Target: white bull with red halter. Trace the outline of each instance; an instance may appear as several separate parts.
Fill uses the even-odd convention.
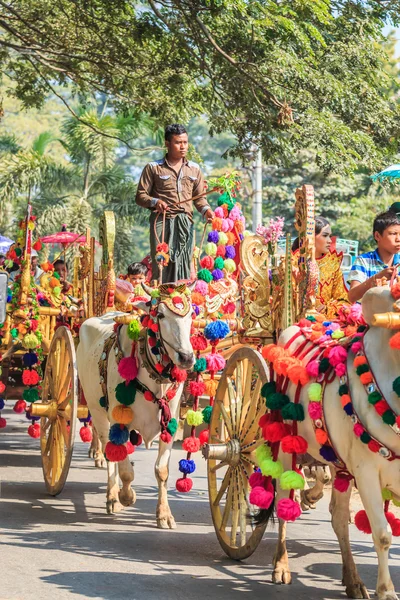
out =
[[[77,354],[77,362],[79,377],[95,428],[108,457],[107,513],[114,513],[134,503],[136,495],[130,486],[135,476],[125,448],[132,449],[126,441],[130,432],[135,432],[134,437],[140,434],[148,448],[156,437],[160,435],[158,456],[155,469],[159,492],[156,516],[158,528],[176,528],[175,522],[169,507],[167,495],[167,483],[173,434],[168,433],[167,425],[171,417],[177,419],[184,378],[182,372],[191,368],[195,361],[190,339],[192,320],[192,309],[190,301],[190,290],[184,285],[167,284],[160,287],[161,295],[147,303],[141,302],[135,307],[147,312],[149,323],[143,328],[138,344],[133,344],[127,324],[120,326],[118,332],[114,331],[114,318],[122,313],[109,313],[101,317],[93,317],[84,322],[80,330],[80,338]],[[125,405],[118,401],[116,389],[119,384],[125,386],[134,385],[136,390],[133,403],[125,394]],[[152,352],[151,339],[159,341],[160,352],[158,356]],[[108,409],[100,405],[99,399],[108,397]],[[156,336],[149,337],[150,326],[157,331]],[[118,443],[111,435],[117,427]],[[132,358],[138,367],[128,374],[132,367]],[[147,293],[154,295],[154,290],[145,286]],[[102,360],[104,365],[103,374],[98,371]],[[106,444],[111,444],[113,452],[108,453]],[[119,485],[118,474],[122,482],[122,490]],[[122,438],[118,430],[119,426],[122,433]]]
[[[323,416],[328,434],[328,441],[356,483],[366,513],[360,512],[357,525],[366,531],[370,528],[378,559],[378,574],[376,592],[379,600],[393,600],[398,599],[389,572],[388,559],[392,538],[392,529],[398,536],[400,521],[388,510],[382,499],[382,489],[386,489],[395,501],[400,501],[400,431],[396,423],[392,424],[396,414],[400,416],[400,399],[393,389],[393,381],[400,375],[400,336],[395,329],[400,327],[400,301],[394,302],[394,298],[388,286],[374,288],[366,293],[362,302],[362,310],[364,318],[369,327],[363,339],[365,357],[355,361],[355,356],[350,350],[347,360],[347,384],[352,405],[347,404],[348,411],[344,410],[347,395],[342,403],[338,390],[344,380],[334,374],[326,384],[323,395]],[[349,504],[352,484],[344,491],[339,491],[333,485],[331,503],[332,525],[339,542],[343,563],[343,583],[349,598],[369,598],[368,592],[359,575],[352,555],[349,538]],[[308,452],[319,461],[323,460],[320,453],[321,445],[317,442],[315,425],[307,409],[310,402],[308,393],[311,383],[303,386],[298,401],[304,407],[305,419],[297,422],[297,435],[302,436],[308,444]],[[291,578],[286,547],[286,522],[280,518],[278,544],[274,559],[273,582],[290,584]],[[295,337],[300,328],[293,326],[284,331],[277,344],[282,347],[288,347],[292,356],[304,342],[304,336]],[[366,397],[375,389],[382,396],[383,408],[393,415],[389,422],[383,421],[381,413]],[[279,500],[293,496],[293,491],[284,490],[277,481],[278,517],[284,513],[279,511]],[[279,458],[285,470],[293,468],[291,456],[280,451]],[[286,393],[295,403],[297,385],[290,383]],[[265,522],[271,515],[271,508],[260,511],[259,520]],[[334,475],[340,471],[339,461],[329,463]],[[360,370],[369,373],[366,378],[356,372],[355,363],[366,367]],[[315,346],[311,353],[302,357],[304,365],[315,350]],[[362,430],[368,436],[362,441],[359,436]],[[264,489],[272,490],[266,481]],[[345,484],[336,486],[345,490]]]

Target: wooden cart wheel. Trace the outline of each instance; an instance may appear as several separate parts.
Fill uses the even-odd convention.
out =
[[[262,387],[268,380],[268,367],[260,353],[250,347],[243,347],[234,352],[229,359],[220,379],[216,394],[210,425],[209,443],[203,447],[203,453],[208,462],[208,474],[209,496],[213,522],[220,545],[229,557],[238,560],[247,558],[254,552],[263,537],[265,525],[255,526],[253,516],[258,509],[249,503],[249,487],[248,480],[256,466],[254,453],[257,447],[264,442],[258,422],[266,410],[265,401],[260,392]]]
[[[46,487],[49,493],[54,496],[61,492],[65,484],[70,465],[73,449],[77,416],[78,390],[78,380],[74,342],[70,332],[66,327],[62,326],[56,330],[49,349],[42,388],[42,404],[36,408],[43,415],[40,422],[41,432],[41,447],[42,465]]]

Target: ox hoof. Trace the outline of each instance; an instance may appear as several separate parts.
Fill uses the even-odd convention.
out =
[[[272,582],[275,584],[291,584],[291,574],[288,565],[277,564],[274,569],[272,576]]]
[[[95,468],[103,469],[106,468],[106,462],[105,458],[100,458],[102,459],[96,459],[95,462]]]
[[[174,517],[172,515],[167,517],[161,518],[157,518],[157,527],[161,529],[176,529],[177,527]]]
[[[354,583],[347,586],[346,585],[345,591],[348,598],[357,599],[369,599],[370,597],[368,591],[365,586],[363,582],[359,581],[361,582]]]
[[[382,592],[381,593],[377,592],[378,600],[398,600],[398,597],[394,590],[390,591],[386,591]]]
[[[118,500],[114,499],[109,499],[111,500],[107,500],[106,505],[107,514],[114,514],[119,512],[123,510],[123,506]]]
[[[136,501],[136,492],[131,488],[127,489],[121,489],[119,493],[119,500],[122,505],[126,507],[133,505]]]

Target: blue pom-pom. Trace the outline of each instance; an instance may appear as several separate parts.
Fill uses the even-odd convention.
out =
[[[323,326],[325,327],[329,327],[331,325],[331,321],[325,321],[324,323],[323,321]]]
[[[159,348],[155,347],[154,347],[152,348],[151,349],[151,353],[154,355],[158,356],[160,353],[160,352]]]
[[[3,398],[0,398],[0,409],[1,411],[4,407],[5,405],[5,403]]]
[[[242,242],[244,238],[244,235],[241,233],[239,234],[239,238]]]
[[[213,230],[209,232],[207,240],[210,242],[217,244],[218,244],[219,239],[219,235],[218,232]]]
[[[35,352],[28,352],[24,354],[23,358],[23,362],[26,367],[30,367],[38,363],[38,358]]]
[[[32,421],[32,423],[36,422],[36,421],[40,420],[41,417],[39,416],[34,416],[28,412],[25,413],[27,419],[31,421]]]
[[[207,339],[212,341],[219,339],[224,339],[228,335],[230,331],[229,327],[226,322],[221,320],[217,320],[207,325],[204,330],[204,335]]]
[[[194,472],[196,468],[195,462],[192,460],[181,459],[179,462],[179,471],[184,474],[190,474]]]
[[[10,303],[12,299],[12,295],[10,294],[8,294],[7,297],[7,303]]]
[[[333,331],[333,330],[330,329],[325,331],[325,335],[332,335]]]
[[[351,416],[353,413],[353,408],[351,403],[350,402],[343,407],[347,415]]]
[[[226,251],[225,257],[230,259],[234,259],[236,256],[236,251],[233,245],[227,245],[225,248],[225,253]]]
[[[331,462],[335,461],[337,458],[336,454],[332,447],[325,445],[323,445],[320,449],[319,453],[326,461]]]
[[[117,423],[110,427],[109,436],[109,440],[113,443],[117,445],[121,445],[127,442],[129,438],[129,431],[125,426],[121,428],[120,424]]]
[[[91,420],[91,416],[89,412],[88,415],[86,418],[79,418],[79,421],[82,423],[89,423]]]
[[[220,269],[214,269],[212,272],[213,279],[215,280],[219,280],[223,278],[224,278],[224,274],[222,270]]]
[[[192,307],[197,317],[199,315],[200,311],[199,307],[195,304],[192,304]]]

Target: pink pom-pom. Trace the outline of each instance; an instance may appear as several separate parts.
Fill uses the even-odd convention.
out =
[[[109,441],[105,447],[105,454],[107,458],[110,462],[119,462],[124,460],[127,456],[127,449],[124,444],[120,445],[115,444]]]
[[[163,442],[168,444],[168,443],[172,442],[172,436],[168,431],[164,431],[160,436],[160,438]]]
[[[315,360],[311,360],[308,364],[307,363],[306,370],[309,376],[315,378],[318,376],[319,372],[319,361]]]
[[[350,484],[350,480],[347,478],[336,475],[334,482],[334,487],[338,492],[343,493],[347,491]]]
[[[229,217],[224,221],[226,222],[228,227],[228,231],[232,231],[234,228],[234,220],[233,220]]]
[[[358,437],[360,437],[365,430],[363,426],[359,423],[356,423],[353,428],[354,434]]]
[[[135,450],[135,446],[128,440],[128,442],[126,442],[126,447],[128,455],[132,454]]]
[[[340,323],[334,322],[333,322],[329,325],[328,329],[334,331],[340,329],[341,327]]]
[[[278,502],[276,511],[278,518],[287,521],[294,521],[300,516],[302,512],[299,503],[294,501],[289,498],[283,498]]]
[[[80,430],[80,437],[83,443],[88,443],[92,442],[93,436],[91,427],[87,426],[83,426]]]
[[[267,477],[263,476],[262,473],[257,471],[252,473],[249,478],[249,484],[251,488],[260,487],[264,487],[265,482],[267,481]]]
[[[200,445],[202,446],[207,443],[208,443],[209,437],[209,430],[207,429],[204,430],[199,433],[199,437]]]
[[[200,442],[199,438],[193,437],[188,437],[183,441],[182,448],[187,452],[189,452],[194,453],[199,451],[200,447]]]
[[[349,318],[354,324],[357,324],[363,321],[364,321],[362,314],[362,308],[361,304],[356,303],[351,306],[348,319]]]
[[[187,477],[185,478],[181,478],[176,481],[176,490],[182,493],[186,493],[189,492],[192,488],[193,484],[193,480],[191,478]]]
[[[203,395],[205,391],[205,387],[204,382],[200,380],[201,381],[191,381],[189,384],[189,388],[190,394],[196,397]]]
[[[344,363],[339,363],[335,368],[335,372],[338,377],[341,377],[345,375],[346,371],[346,364]]]
[[[339,364],[345,362],[347,358],[347,351],[341,346],[335,346],[330,350],[329,355],[329,363],[334,367],[335,367]]]
[[[181,369],[180,369],[175,365],[171,370],[171,377],[177,382],[184,382],[187,378],[187,372]]]
[[[207,364],[207,368],[211,371],[217,371],[221,370],[225,368],[226,362],[225,358],[220,354],[216,352],[217,353],[207,355],[206,358]]]
[[[7,423],[6,419],[1,417],[0,418],[0,429],[5,428]]]
[[[220,218],[224,218],[224,211],[222,207],[216,207],[214,211],[215,216]]]
[[[275,496],[269,491],[267,491],[263,488],[265,487],[257,486],[251,490],[249,497],[249,502],[254,505],[262,509],[268,509],[271,505]]]
[[[331,339],[330,336],[324,334],[319,338],[316,341],[317,344],[320,345],[326,341]]]
[[[221,231],[225,233],[229,231],[229,222],[228,224],[227,219],[224,219],[222,220]]]
[[[195,292],[199,293],[204,296],[208,293],[208,284],[204,281],[199,279],[196,283],[195,288]],[[202,267],[205,268],[213,268],[213,263],[212,259],[211,260],[212,264],[208,267]],[[212,257],[204,257],[206,258],[210,258]]]
[[[29,436],[35,439],[39,438],[40,436],[40,425],[37,423],[32,423],[28,428],[28,432]]]
[[[13,408],[13,411],[18,414],[22,414],[26,409],[26,402],[23,400],[17,400]]]
[[[308,406],[308,412],[311,419],[314,420],[321,419],[322,415],[322,410],[321,403],[319,402],[310,402]]]
[[[371,526],[367,515],[365,510],[361,510],[356,513],[355,517],[354,522],[357,528],[361,531],[367,534],[371,534],[372,532]]]
[[[130,381],[134,380],[137,376],[138,372],[138,368],[136,358],[132,357],[125,357],[121,359],[118,365],[118,372],[120,376],[126,381]]]
[[[355,354],[356,354],[360,351],[362,347],[362,343],[360,341],[356,341],[358,342],[353,343],[351,347],[352,352]]]

